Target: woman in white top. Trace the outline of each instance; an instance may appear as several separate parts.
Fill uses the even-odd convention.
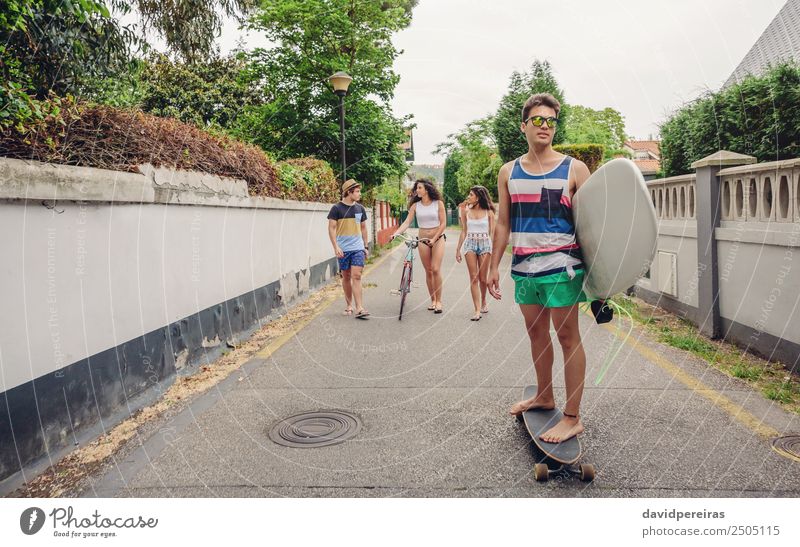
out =
[[[473,321],[479,321],[482,313],[488,313],[486,295],[489,265],[491,261],[492,245],[492,239],[495,223],[495,208],[485,187],[481,186],[473,186],[460,212],[462,230],[456,252],[456,261],[461,263],[463,251],[467,263],[470,279],[470,286],[474,307]]]
[[[421,260],[426,273],[426,280],[432,304],[427,308],[437,314],[442,312],[442,303],[441,299],[442,289],[441,263],[444,255],[446,219],[445,207],[439,191],[433,183],[426,179],[418,179],[415,183],[409,202],[409,215],[392,237],[404,233],[415,217],[419,228],[419,238],[423,244],[418,247]]]

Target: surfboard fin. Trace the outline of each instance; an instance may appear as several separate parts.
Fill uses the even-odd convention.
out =
[[[611,321],[613,317],[613,310],[605,300],[596,300],[591,302],[591,310],[598,324],[606,323]]]

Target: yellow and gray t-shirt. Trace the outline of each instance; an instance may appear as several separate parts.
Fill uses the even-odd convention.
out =
[[[359,203],[348,205],[340,201],[332,207],[327,217],[329,220],[336,220],[337,224],[336,237],[337,245],[341,248],[343,252],[356,251],[365,249],[361,232],[361,223],[367,220],[367,216],[366,209]]]

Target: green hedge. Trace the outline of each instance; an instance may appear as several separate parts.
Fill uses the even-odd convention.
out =
[[[661,161],[665,177],[692,172],[691,163],[720,150],[725,150],[755,156],[759,162],[780,160],[800,157],[800,66],[791,62],[773,67],[761,77],[750,76],[740,83],[714,93],[710,93],[682,108],[661,125]]]
[[[600,144],[564,144],[553,146],[554,150],[573,157],[585,163],[591,172],[594,172],[603,162],[605,151],[605,146]]]
[[[339,186],[332,168],[327,162],[311,157],[284,160],[277,163],[278,178],[282,191],[279,197],[286,199],[327,202],[337,202],[340,198]]]
[[[46,116],[0,129],[0,156],[51,163],[91,167],[120,171],[136,172],[139,165],[147,163],[185,170],[192,170],[246,181],[250,195],[309,201],[334,202],[339,200],[339,186],[328,162],[308,157],[276,162],[256,146],[241,142],[212,128],[204,131],[195,125],[168,118],[157,117],[134,109],[124,109],[75,101],[69,98],[55,98],[41,103]]]

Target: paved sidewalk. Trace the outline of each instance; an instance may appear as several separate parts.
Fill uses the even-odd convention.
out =
[[[366,305],[373,315],[368,322],[342,316],[343,298],[322,310],[308,325],[268,357],[254,359],[167,424],[104,475],[93,478],[84,496],[184,497],[313,496],[422,496],[539,497],[604,496],[691,497],[800,496],[800,465],[773,452],[768,435],[800,432],[799,417],[785,412],[738,380],[727,378],[688,353],[647,341],[636,328],[599,386],[593,385],[607,352],[619,338],[584,314],[580,325],[589,364],[583,407],[585,459],[599,472],[593,484],[570,479],[537,484],[532,473],[534,458],[526,431],[506,413],[534,377],[527,338],[508,275],[509,257],[504,258],[503,301],[490,300],[490,312],[479,322],[469,322],[472,309],[466,265],[454,263],[456,233],[448,241],[443,268],[445,314],[427,312],[428,298],[420,261],[415,262],[416,280],[402,322],[396,318],[400,298],[389,293],[398,285],[403,254],[397,249],[366,276]],[[275,422],[295,414],[320,409],[340,409],[359,416],[363,427],[354,439],[339,445],[310,449],[288,448],[274,444],[267,435]],[[563,405],[563,360],[553,332],[557,402]],[[614,320],[621,331],[628,332],[628,324]]]

